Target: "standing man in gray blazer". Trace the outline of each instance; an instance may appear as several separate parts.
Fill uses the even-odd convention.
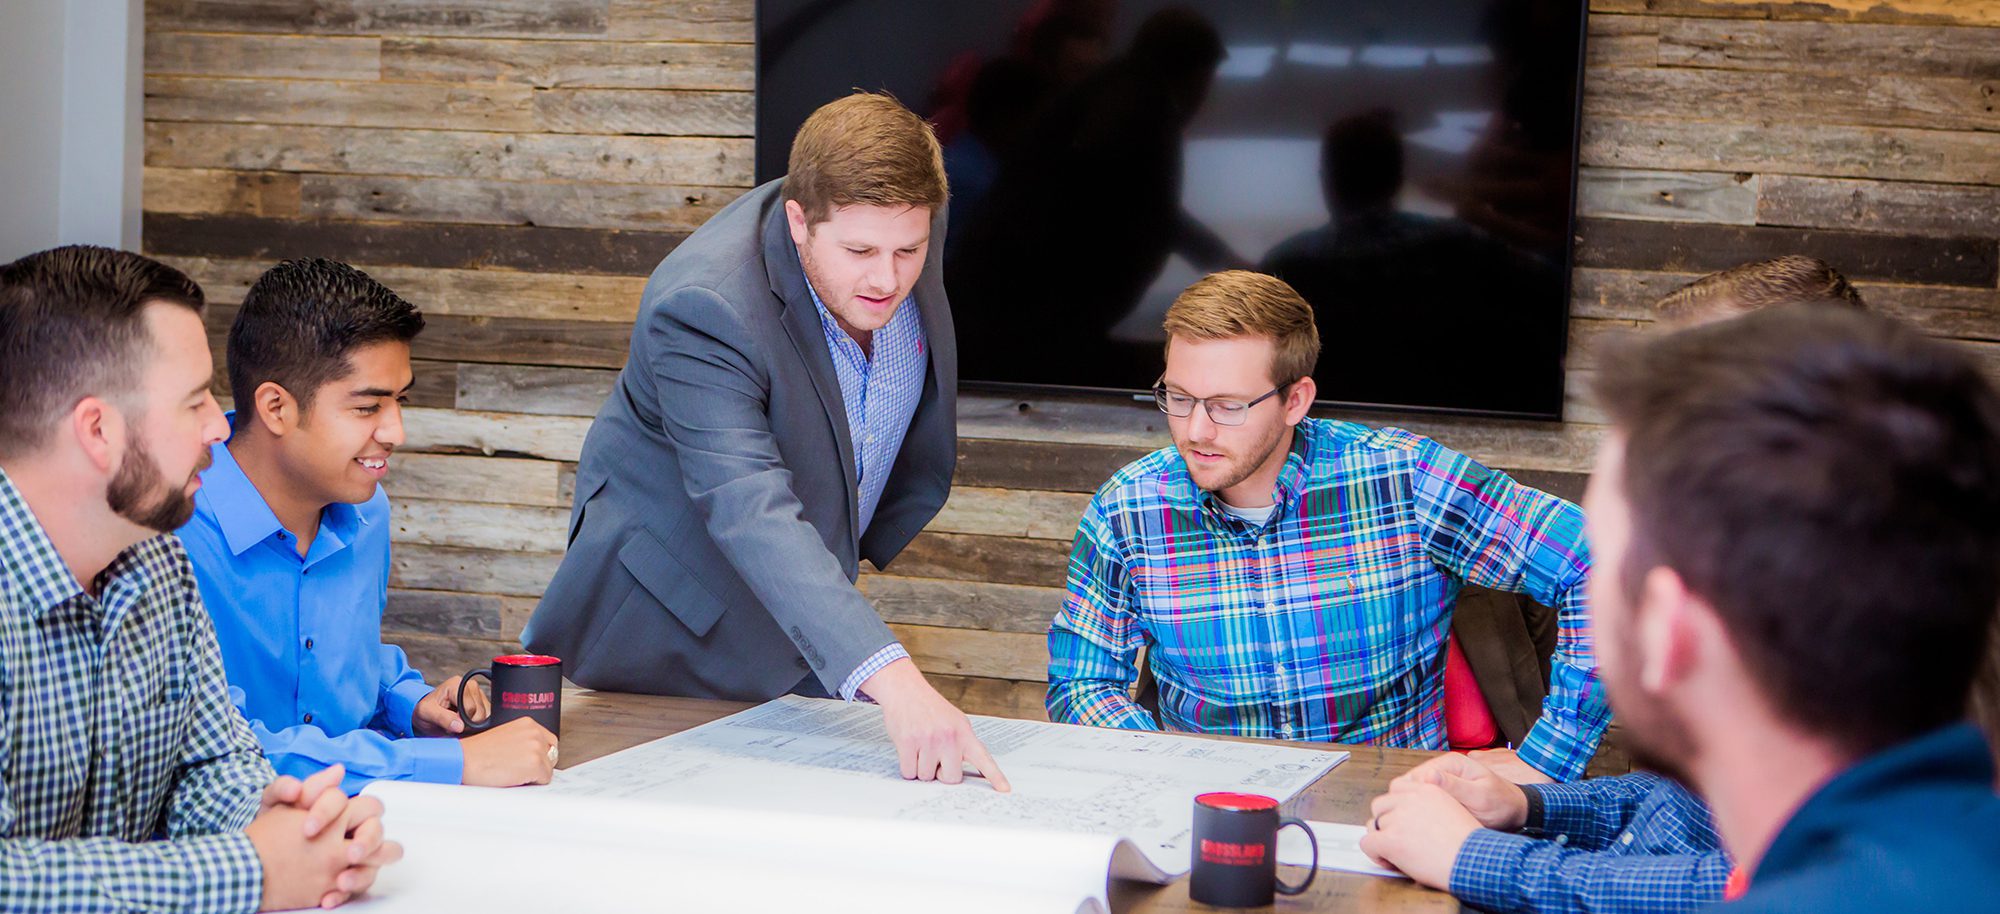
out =
[[[1002,791],[1008,784],[960,711],[932,687],[854,584],[860,557],[884,566],[938,512],[947,496],[955,459],[956,348],[940,267],[947,186],[939,146],[928,124],[888,96],[859,93],[829,103],[810,116],[796,135],[786,176],[736,199],[674,250],[651,275],[619,380],[586,437],[578,469],[567,554],[523,634],[528,648],[563,657],[573,682],[597,689],[760,701],[787,693],[878,702],[904,777],[958,783],[968,763]]]

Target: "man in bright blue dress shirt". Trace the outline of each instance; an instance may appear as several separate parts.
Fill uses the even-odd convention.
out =
[[[391,452],[403,441],[401,408],[413,381],[409,343],[424,325],[417,309],[357,269],[327,260],[297,260],[277,265],[250,289],[228,335],[229,376],[235,404],[229,440],[212,446],[213,465],[203,476],[194,518],[179,530],[217,630],[232,695],[277,771],[302,777],[338,763],[348,772],[343,786],[352,793],[375,778],[507,787],[550,780],[555,738],[533,720],[522,719],[461,740],[417,738],[456,735],[464,730],[455,702],[457,676],[432,689],[398,647],[381,642],[380,625],[390,569],[389,506],[381,485]],[[469,713],[480,717],[485,703],[468,692]]]

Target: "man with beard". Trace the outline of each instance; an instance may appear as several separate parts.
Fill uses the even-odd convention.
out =
[[[460,740],[411,738],[462,733],[456,675],[431,688],[397,646],[383,643],[380,628],[390,571],[390,509],[381,484],[392,452],[403,440],[402,407],[414,382],[409,345],[425,323],[415,307],[358,269],[324,259],[287,261],[265,273],[249,289],[228,334],[228,369],[235,410],[229,440],[210,448],[214,466],[203,474],[194,519],[179,529],[214,623],[233,697],[277,771],[303,777],[341,764],[350,794],[376,778],[505,787],[551,780],[557,740],[539,724],[525,717]],[[467,710],[475,720],[485,713],[484,695],[471,690]]]
[[[1082,518],[1070,562],[1067,596],[1050,629],[1048,709],[1052,721],[1442,750],[1445,640],[1456,595],[1464,582],[1527,595],[1561,613],[1551,694],[1520,752],[1522,759],[1559,778],[1581,773],[1608,719],[1595,683],[1584,622],[1587,559],[1579,509],[1408,431],[1309,418],[1319,340],[1310,306],[1286,283],[1262,274],[1234,271],[1213,274],[1186,289],[1167,312],[1166,371],[1154,389],[1175,443],[1120,470],[1095,495]],[[1142,645],[1159,685],[1159,722],[1133,701],[1129,692]]]
[[[1994,910],[2000,891],[2000,801],[1991,790],[1994,768],[1979,730],[1966,722],[1967,696],[2000,600],[2000,397],[1965,354],[1887,318],[1838,309],[1787,307],[1665,336],[1605,362],[1597,392],[1612,423],[1586,497],[1594,550],[1595,629],[1605,682],[1636,759],[1692,785],[1713,806],[1721,839],[1737,863],[1736,909],[1785,911]],[[1405,781],[1377,800],[1363,850],[1437,886],[1479,825],[1437,782]]]
[[[817,109],[795,135],[787,176],[751,191],[721,211],[664,259],[647,285],[625,368],[583,442],[567,553],[522,637],[530,649],[563,657],[576,684],[601,689],[758,701],[789,693],[878,702],[904,778],[960,783],[968,762],[1000,790],[1008,786],[963,714],[931,686],[855,585],[860,558],[883,568],[943,506],[955,463],[956,348],[939,262],[947,192],[941,152],[929,125],[888,96],[857,92]]]
[[[212,365],[201,318],[202,291],[182,273],[146,258],[102,248],[65,246],[0,267],[0,667],[0,896],[8,912],[166,910],[220,913],[335,905],[364,890],[401,849],[382,839],[379,801],[342,794],[337,768],[304,782],[275,775],[230,702],[212,628],[185,554],[170,532],[190,517],[209,443],[221,439],[226,425],[209,389]]]

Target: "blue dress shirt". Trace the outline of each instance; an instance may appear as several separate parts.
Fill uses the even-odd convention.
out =
[[[905,298],[887,324],[872,333],[872,356],[840,327],[809,281],[807,287],[818,311],[841,393],[856,464],[858,517],[857,532],[867,530],[921,397],[928,363],[927,343],[920,314],[913,297]],[[842,698],[855,700],[861,684],[892,662],[909,656],[906,649],[898,643],[885,646],[848,676],[841,686]]]
[[[390,567],[389,506],[381,488],[363,505],[333,504],[324,508],[318,532],[305,557],[224,444],[212,446],[213,464],[203,475],[194,517],[178,532],[192,561],[202,597],[213,618],[232,696],[277,772],[303,778],[338,762],[347,768],[343,787],[352,794],[375,778],[457,784],[462,780],[463,752],[457,740],[412,738],[413,709],[431,690],[398,647],[382,643],[380,628]]]
[[[1521,835],[1480,829],[1461,848],[1450,875],[1450,891],[1469,906],[1493,912],[1595,912],[1681,912],[1702,909],[1720,900],[1732,865],[1720,846],[1710,812],[1702,801],[1676,782],[1656,774],[1643,772],[1563,784],[1526,785],[1523,789],[1540,801]]]

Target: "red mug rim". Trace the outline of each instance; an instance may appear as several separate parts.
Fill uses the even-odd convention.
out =
[[[561,662],[559,658],[547,655],[529,654],[512,654],[493,657],[493,664],[517,667],[537,667],[557,665]]]
[[[1270,797],[1261,795],[1235,792],[1212,792],[1198,795],[1195,799],[1198,804],[1218,810],[1236,812],[1252,812],[1275,811],[1279,806],[1278,801]]]

